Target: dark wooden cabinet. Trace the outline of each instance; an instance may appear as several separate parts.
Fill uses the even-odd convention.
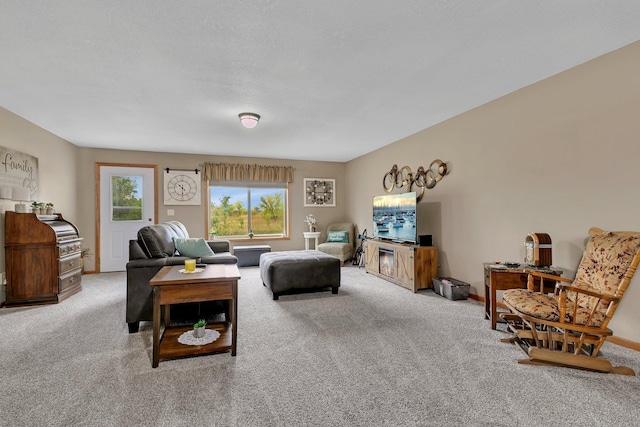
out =
[[[77,228],[71,223],[63,219],[61,214],[40,217],[31,213],[17,213],[9,211],[5,213],[5,254],[7,281],[6,290],[6,306],[56,303],[80,291],[82,274],[81,241]]]

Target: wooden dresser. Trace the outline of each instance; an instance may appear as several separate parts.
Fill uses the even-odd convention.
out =
[[[57,303],[81,290],[82,267],[81,242],[77,228],[57,214],[38,217],[36,214],[7,211],[5,215],[5,254],[7,279],[6,294],[6,306]]]

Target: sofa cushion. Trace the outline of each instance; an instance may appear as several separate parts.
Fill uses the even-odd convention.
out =
[[[138,238],[140,245],[148,256],[151,258],[163,258],[175,255],[175,248],[173,240],[173,237],[176,237],[176,231],[174,227],[166,223],[161,223],[155,225],[142,227],[138,232]],[[181,237],[189,237],[188,236],[178,236]]]
[[[344,243],[348,243],[349,241],[349,235],[348,231],[329,231],[328,233],[327,242]]]
[[[206,242],[203,238],[177,238],[173,238],[176,251],[182,256],[191,257],[198,257],[213,256],[214,252]]]

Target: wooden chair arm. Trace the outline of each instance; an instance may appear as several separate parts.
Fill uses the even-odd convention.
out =
[[[551,281],[556,283],[561,282],[573,283],[570,279],[563,278],[563,277],[540,272],[531,270],[525,270],[525,273],[528,273],[527,280],[527,289],[531,292],[537,292],[544,293],[545,287],[545,281]],[[535,282],[534,277],[540,278],[537,286]]]
[[[552,280],[558,282],[562,282],[571,283],[574,281],[573,280],[559,276],[532,270],[526,270],[526,268],[524,272],[530,275],[543,278],[546,279]]]
[[[610,302],[619,302],[622,298],[611,295],[601,293],[577,287],[571,285],[557,284],[556,287],[559,292],[569,292],[569,291],[594,297]]]
[[[595,314],[598,307],[602,301],[607,301],[607,305],[612,302],[618,303],[622,298],[589,290],[570,285],[566,285],[558,283],[556,286],[556,292],[558,304],[558,308],[560,323],[565,323],[565,316],[567,312],[567,306],[568,292],[576,292],[576,296],[574,300],[577,303],[573,305],[572,316],[573,319],[571,323],[576,327],[578,318],[577,314],[578,306],[577,301],[580,294],[586,295],[597,298],[598,300],[591,310],[584,324],[584,325],[588,327],[589,323]],[[606,320],[603,325],[606,325]]]

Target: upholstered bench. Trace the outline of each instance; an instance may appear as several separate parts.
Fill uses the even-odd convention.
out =
[[[274,300],[278,300],[279,295],[299,292],[307,290],[318,290],[330,287],[333,294],[337,294],[341,279],[340,258],[314,250],[310,251],[289,251],[264,253],[260,255],[260,274],[264,285],[272,291]]]
[[[263,253],[271,252],[271,247],[268,245],[255,245],[251,246],[233,246],[233,253],[238,259],[237,267],[250,266],[259,266],[260,255]]]

